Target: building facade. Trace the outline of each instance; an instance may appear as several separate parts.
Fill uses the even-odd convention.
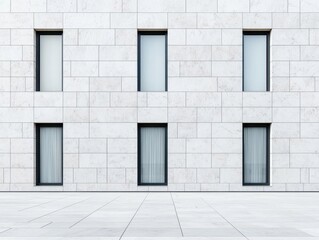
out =
[[[315,0],[0,0],[0,191],[319,191],[319,2]]]

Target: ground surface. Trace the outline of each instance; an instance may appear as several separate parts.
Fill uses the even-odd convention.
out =
[[[79,240],[126,240],[146,240],[150,239],[167,240],[187,239],[192,240],[239,240],[243,239],[256,240],[298,240],[302,239],[319,240],[319,193],[13,193],[1,192],[0,197],[0,239],[24,239],[49,239],[62,240],[66,239]]]

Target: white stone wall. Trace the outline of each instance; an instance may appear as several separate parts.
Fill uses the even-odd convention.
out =
[[[119,191],[123,190],[132,191],[165,190],[188,191],[314,191],[319,189],[319,0],[0,0],[0,191]],[[137,122],[168,122],[168,187],[137,187]],[[137,92],[137,29],[168,29],[168,92]],[[271,122],[271,187],[242,187],[242,122]],[[57,187],[35,187],[35,126],[36,122],[64,122],[64,185]],[[271,92],[242,92],[242,32],[247,29],[271,30]],[[35,92],[35,30],[63,30],[63,92]]]

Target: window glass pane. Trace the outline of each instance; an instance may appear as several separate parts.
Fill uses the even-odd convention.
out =
[[[40,35],[40,91],[62,91],[62,35]]]
[[[245,127],[244,130],[244,183],[267,183],[267,127]]]
[[[62,183],[62,127],[40,127],[40,183]]]
[[[140,38],[140,91],[166,91],[166,63],[165,65],[166,59],[166,35],[141,35]]]
[[[267,35],[244,35],[244,91],[267,91]]]
[[[141,171],[140,175],[141,183],[165,183],[165,173],[166,169],[165,165],[166,153],[166,127],[142,127],[140,130],[140,135],[141,163],[140,167]]]

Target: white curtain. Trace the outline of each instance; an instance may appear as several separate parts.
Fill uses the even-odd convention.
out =
[[[165,183],[165,159],[166,131],[166,127],[142,127],[140,131],[141,137],[140,141],[141,145],[141,183]]]
[[[62,91],[62,35],[40,35],[40,91]]]
[[[62,181],[62,127],[41,127],[40,130],[40,183],[61,183]]]
[[[244,35],[244,91],[266,91],[267,89],[267,35]]]
[[[244,183],[265,183],[267,179],[267,127],[245,127],[244,130],[244,177],[245,175]]]
[[[166,39],[165,35],[141,35],[140,38],[140,90],[143,91],[165,91],[166,69],[166,63],[165,65],[166,59]]]

